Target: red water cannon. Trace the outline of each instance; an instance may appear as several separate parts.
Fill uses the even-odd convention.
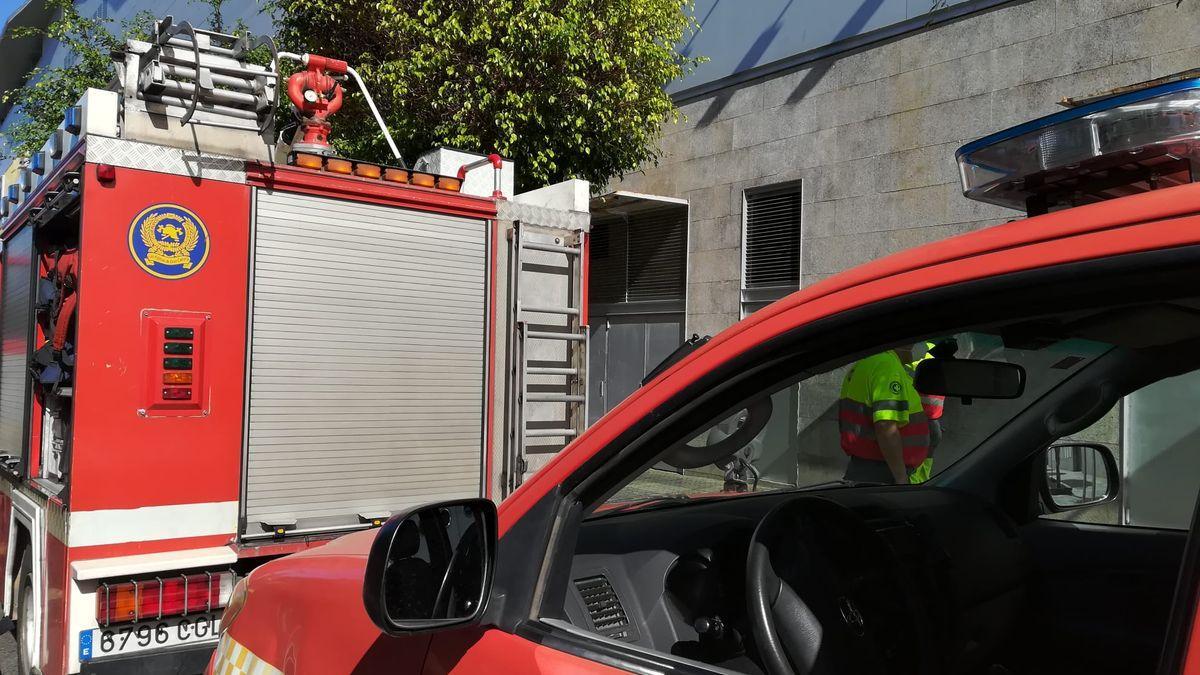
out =
[[[343,101],[343,91],[339,80],[345,76],[349,65],[344,61],[312,54],[304,54],[300,59],[305,68],[288,77],[287,92],[300,120],[299,139],[293,143],[293,151],[327,155],[333,154],[328,138],[331,126],[327,119],[341,108]]]

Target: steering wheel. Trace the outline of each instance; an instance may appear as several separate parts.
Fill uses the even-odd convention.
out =
[[[755,644],[763,666],[769,675],[822,675],[840,673],[885,673],[895,675],[938,672],[937,660],[928,642],[922,611],[891,547],[854,512],[828,499],[814,496],[795,498],[773,509],[758,526],[750,542],[746,573],[749,616]]]

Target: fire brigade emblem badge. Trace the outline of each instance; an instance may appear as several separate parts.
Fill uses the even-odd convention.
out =
[[[164,279],[182,279],[196,273],[206,262],[209,251],[208,231],[201,219],[188,209],[177,204],[154,204],[139,213],[130,224],[128,241],[131,254],[138,266],[151,275]]]

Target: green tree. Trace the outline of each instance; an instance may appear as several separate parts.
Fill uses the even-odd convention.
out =
[[[76,103],[88,87],[106,87],[115,75],[111,52],[124,46],[125,36],[133,33],[135,24],[140,23],[143,31],[149,26],[149,14],[141,14],[118,26],[109,18],[81,16],[72,0],[45,0],[47,6],[55,11],[57,17],[45,28],[22,27],[14,30],[14,37],[50,38],[60,43],[71,54],[65,67],[35,67],[28,75],[25,86],[3,93],[3,101],[12,104],[16,120],[6,132],[10,153],[15,156],[29,155],[39,149],[61,122],[66,109]]]
[[[344,58],[361,73],[407,159],[436,145],[495,152],[520,161],[518,187],[525,188],[576,176],[599,184],[658,158],[658,139],[662,123],[677,120],[678,112],[662,87],[690,70],[699,61],[681,57],[673,46],[697,27],[691,11],[692,0],[377,0],[270,0],[282,48]],[[344,109],[334,119],[332,141],[339,152],[357,158],[388,162],[391,155],[361,96],[350,85]]]
[[[189,0],[194,4],[201,4],[209,7],[208,24],[202,28],[218,32],[224,33],[224,22],[222,10],[225,0]]]

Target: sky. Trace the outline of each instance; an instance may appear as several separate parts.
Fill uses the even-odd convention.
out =
[[[23,5],[26,0],[0,0],[0,20],[7,23],[7,20],[19,7]]]

